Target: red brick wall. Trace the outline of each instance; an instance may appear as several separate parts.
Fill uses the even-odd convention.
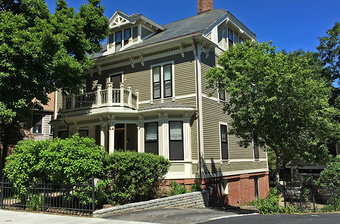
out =
[[[198,14],[211,10],[213,10],[214,6],[213,8],[213,0],[197,0],[198,12]]]
[[[269,193],[269,172],[261,172],[263,173],[245,174],[225,177],[217,178],[213,178],[202,180],[202,187],[210,191],[210,196],[212,205],[217,205],[223,203],[232,206],[239,206],[255,199],[255,194],[254,177],[258,177],[259,197],[264,199]],[[195,183],[198,183],[198,179],[179,179],[177,180],[164,180],[162,185],[168,188],[171,181],[175,181],[178,183],[186,185],[189,190],[189,186]],[[222,195],[221,188],[221,181],[227,180],[228,184],[229,195]]]

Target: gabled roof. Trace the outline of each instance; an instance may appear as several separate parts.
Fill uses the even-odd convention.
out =
[[[164,30],[139,43],[130,46],[119,52],[124,52],[124,51],[133,49],[138,48],[149,45],[164,42],[173,39],[192,34],[199,33],[205,33],[212,29],[213,25],[214,26],[229,15],[232,15],[227,10],[221,9],[217,9],[215,10],[209,11],[193,16],[180,20],[163,25]],[[94,57],[95,58],[101,57],[105,53],[107,45],[103,44],[103,50],[95,54]],[[132,18],[138,18],[139,16],[144,17],[143,15],[139,14],[134,14],[129,17]]]

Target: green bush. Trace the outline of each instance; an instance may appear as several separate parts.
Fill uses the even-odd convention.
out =
[[[179,194],[183,194],[187,193],[187,189],[186,188],[183,184],[179,184],[175,182],[171,182],[170,185],[170,191],[168,192],[168,196],[179,195]]]
[[[270,194],[264,199],[257,199],[256,202],[256,206],[260,214],[272,214],[280,212],[282,212],[282,208],[279,205],[280,194],[279,193],[276,188],[271,188],[270,190]]]
[[[103,175],[96,188],[96,199],[98,203],[123,204],[151,199],[155,197],[161,181],[161,179],[168,171],[170,164],[168,160],[163,157],[149,153],[127,152],[116,152],[106,156],[104,162]]]
[[[28,199],[26,203],[26,208],[30,211],[42,211],[42,206],[43,200],[42,196],[36,195],[31,195]]]
[[[99,146],[95,145],[95,140],[88,138],[83,138],[76,134],[71,138],[62,140],[58,138],[51,140],[40,141],[28,140],[20,141],[14,149],[13,154],[7,157],[7,162],[4,171],[10,182],[12,182],[19,195],[27,195],[27,189],[32,181],[43,181],[58,184],[63,184],[71,189],[75,189],[78,184],[86,181],[92,177],[98,176],[102,170],[105,151]]]
[[[288,205],[285,209],[284,207],[284,212],[288,214],[293,214],[298,212],[296,208],[292,205]]]
[[[190,191],[192,192],[201,191],[202,191],[202,186],[199,184],[195,184],[191,185]]]

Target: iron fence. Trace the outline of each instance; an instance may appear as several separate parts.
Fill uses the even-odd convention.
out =
[[[95,209],[95,187],[94,178],[71,187],[65,185],[40,182],[32,182],[20,191],[11,183],[2,177],[0,184],[0,208],[4,209],[37,211],[68,214],[83,215],[91,215]]]
[[[284,181],[283,190],[284,190],[283,194],[284,198],[284,207],[291,205],[295,207],[298,210],[302,212],[307,211],[313,211],[322,210],[325,205],[333,205],[336,209],[336,201],[339,200],[339,189],[335,189],[321,188],[316,185],[314,181],[315,177],[312,175],[301,176],[295,177],[295,181]]]

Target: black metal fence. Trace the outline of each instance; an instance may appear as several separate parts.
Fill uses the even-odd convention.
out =
[[[303,212],[308,211],[314,211],[321,210],[327,205],[331,205],[335,207],[338,205],[332,203],[335,203],[339,200],[338,195],[340,189],[333,189],[321,188],[316,185],[314,181],[316,179],[311,174],[306,176],[300,176],[293,181],[284,181],[283,189],[284,207],[286,207],[290,205],[295,207],[298,210]]]
[[[57,213],[81,215],[91,215],[95,209],[95,184],[93,178],[83,183],[80,183],[76,186],[70,187],[65,185],[37,182],[30,183],[25,189],[20,191],[16,188],[7,180],[3,178],[0,183],[0,208],[4,209],[38,211]]]

